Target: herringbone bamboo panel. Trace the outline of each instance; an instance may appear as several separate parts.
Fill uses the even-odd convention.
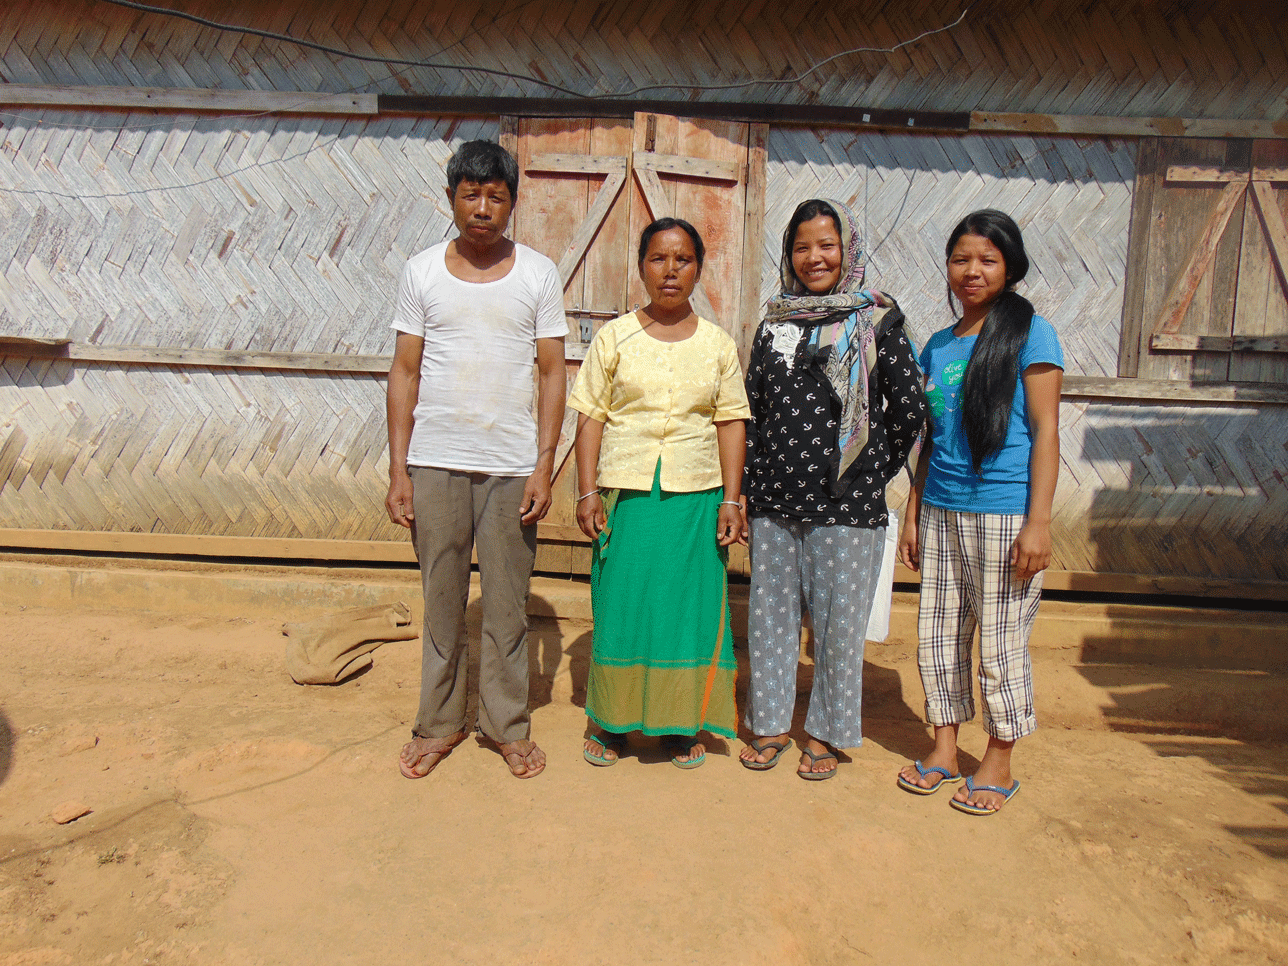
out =
[[[474,136],[495,136],[495,121],[378,120],[374,121],[217,120],[182,117],[167,122],[47,113],[9,126],[0,160],[0,332],[105,343],[389,353],[394,339],[388,327],[396,280],[406,257],[445,237],[452,224],[442,195],[443,165],[457,143]],[[9,526],[178,533],[399,539],[380,508],[387,477],[382,382],[370,376],[155,369],[9,359],[0,371],[0,516]]]
[[[414,60],[431,59],[445,67],[405,67],[363,62],[86,0],[27,0],[0,15],[0,76],[13,83],[471,95],[548,96],[553,92],[530,83],[477,72],[481,68],[531,74],[586,94],[628,95],[638,86],[665,83],[661,96],[684,100],[697,87],[793,76],[844,50],[896,46],[954,22],[965,5],[881,0],[841,3],[768,4],[731,0],[710,3],[590,4],[567,0],[412,5],[379,0],[358,6],[345,2],[222,5],[188,1],[174,8],[255,28],[280,31],[359,53]],[[971,6],[960,24],[889,53],[857,53],[827,63],[798,84],[776,83],[709,91],[707,99],[856,105],[880,108],[1150,116],[1284,118],[1288,111],[1283,95],[1288,74],[1288,22],[1276,3],[1160,4],[1144,0],[1034,3],[984,0]]]
[[[452,221],[444,197],[442,168],[457,143],[475,136],[495,136],[495,121],[255,119],[178,117],[166,122],[45,112],[11,122],[0,152],[0,333],[98,343],[381,354],[391,352],[390,309],[398,274],[406,257],[446,237]]]
[[[0,374],[0,527],[230,535],[398,540],[406,534],[386,519],[382,500],[387,484],[383,380],[377,377],[242,372],[213,374],[155,368],[126,368],[6,359]]]

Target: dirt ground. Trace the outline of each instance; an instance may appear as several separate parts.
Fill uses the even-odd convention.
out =
[[[271,621],[174,619],[13,609],[0,611],[0,965],[111,964],[705,964],[1280,964],[1288,962],[1288,788],[1282,743],[1150,731],[1178,680],[1132,669],[1090,669],[1038,656],[1038,695],[1043,727],[1015,752],[1023,790],[998,817],[972,818],[949,809],[946,793],[919,799],[895,788],[897,768],[928,747],[914,665],[905,647],[869,647],[864,746],[851,752],[834,781],[806,784],[788,766],[760,775],[738,767],[735,747],[716,742],[705,767],[686,773],[643,746],[609,770],[582,762],[582,695],[590,637],[586,624],[539,622],[533,631],[534,736],[551,757],[545,774],[529,782],[511,778],[494,749],[471,738],[425,781],[407,781],[395,766],[418,696],[419,640],[385,644],[370,671],[341,687],[297,687],[285,674],[280,626]],[[55,824],[50,813],[71,802],[93,810],[71,824]],[[1234,704],[1260,699],[1244,677],[1230,676]],[[968,751],[983,752],[978,727],[963,730]]]

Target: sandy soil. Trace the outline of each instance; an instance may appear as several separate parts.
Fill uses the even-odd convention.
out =
[[[1151,674],[1116,669],[1107,683],[1085,669],[1038,660],[1044,727],[1016,751],[1023,790],[1000,816],[976,820],[949,809],[946,794],[921,799],[898,791],[893,780],[900,763],[927,748],[914,669],[905,648],[870,647],[865,741],[831,782],[806,784],[785,767],[760,775],[738,767],[735,748],[717,743],[704,768],[684,773],[644,746],[611,769],[593,769],[580,760],[588,627],[545,622],[534,629],[534,685],[534,734],[552,759],[545,774],[529,782],[511,779],[494,749],[470,738],[426,781],[406,781],[394,765],[418,696],[419,641],[386,644],[369,672],[341,687],[299,687],[284,674],[279,626],[242,620],[207,622],[10,610],[0,616],[0,959],[2,966],[85,964],[751,964],[1104,963],[1272,964],[1288,962],[1288,793],[1283,744],[1151,732],[1120,713],[1134,696],[1159,690]],[[93,811],[60,826],[49,815],[70,802]],[[964,731],[967,749],[979,755],[985,742],[978,728]],[[1104,723],[1119,708],[1117,731]]]

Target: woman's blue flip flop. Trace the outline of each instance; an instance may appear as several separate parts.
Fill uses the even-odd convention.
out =
[[[987,785],[976,786],[972,776],[966,778],[966,787],[969,793],[973,793],[978,790],[994,792],[1003,796],[1004,802],[1009,800],[1021,788],[1018,780],[1014,781],[1010,789],[1005,789],[999,786]],[[969,815],[986,816],[995,814],[1001,808],[992,809],[970,804],[953,798],[949,804],[954,808]]]
[[[921,795],[930,795],[936,793],[944,784],[955,785],[962,780],[961,774],[952,774],[946,769],[938,766],[924,767],[920,759],[913,764],[921,778],[937,773],[942,776],[939,781],[929,787],[924,787],[906,779],[901,774],[897,778],[897,783],[899,787],[911,793]]]

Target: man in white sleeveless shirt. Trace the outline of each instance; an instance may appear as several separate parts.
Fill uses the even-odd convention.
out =
[[[386,505],[391,521],[411,529],[421,571],[425,605],[420,706],[411,741],[402,748],[398,767],[408,779],[426,776],[467,735],[465,607],[468,595],[472,547],[477,549],[483,604],[478,723],[481,731],[495,742],[514,776],[532,778],[545,768],[546,756],[530,738],[526,604],[535,555],[536,525],[551,505],[551,479],[565,399],[563,283],[552,260],[503,236],[517,196],[518,166],[509,152],[486,140],[462,144],[447,165],[448,192],[458,236],[409,258],[400,281],[392,326],[397,331],[395,355],[388,379],[389,487]],[[538,371],[537,413],[532,412],[532,371],[534,352]]]

